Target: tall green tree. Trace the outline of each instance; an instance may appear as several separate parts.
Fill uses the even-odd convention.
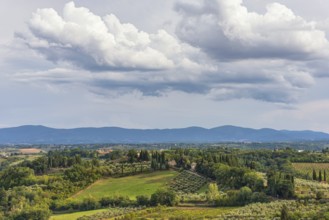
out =
[[[295,195],[295,191],[294,178],[291,174],[283,173],[279,173],[275,171],[272,170],[267,172],[268,185],[267,188],[267,193],[273,196],[283,198],[293,198]]]
[[[324,170],[324,179],[322,179],[326,182],[327,181],[326,174],[326,170]]]
[[[285,205],[284,204],[281,210],[281,212],[280,219],[283,220],[289,220],[289,214],[288,207]]]
[[[313,180],[317,180],[317,177],[315,169],[313,169],[313,173],[312,178]]]
[[[218,187],[216,183],[210,183],[208,186],[207,197],[207,201],[211,203],[214,203],[215,201],[215,200],[219,199],[219,194]]]
[[[319,170],[318,181],[321,182],[322,180],[322,174],[321,170]]]
[[[133,163],[138,161],[138,154],[136,150],[135,149],[131,149],[128,151],[127,158],[128,156],[128,161],[129,163]]]

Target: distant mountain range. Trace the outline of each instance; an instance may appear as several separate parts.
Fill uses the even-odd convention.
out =
[[[176,129],[128,129],[116,127],[90,128],[57,129],[41,126],[32,126],[28,125],[24,126],[11,128],[4,128],[0,129],[0,144],[77,144],[110,143],[196,143],[232,142],[282,142],[305,141],[322,141],[329,140],[329,134],[321,132],[309,131],[299,131],[277,130],[265,128],[263,129],[255,129],[232,126],[224,126],[208,129],[197,127],[192,127]]]

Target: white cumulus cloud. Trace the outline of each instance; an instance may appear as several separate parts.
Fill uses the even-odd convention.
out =
[[[159,30],[157,33],[151,34],[138,30],[133,24],[127,23],[122,23],[115,15],[111,14],[101,17],[92,13],[89,9],[82,7],[77,7],[71,2],[66,4],[61,15],[51,8],[39,9],[34,13],[29,23],[29,27],[33,35],[28,39],[30,47],[39,51],[45,55],[49,60],[57,62],[62,61],[71,62],[78,66],[92,70],[133,70],[137,69],[146,70],[155,70],[170,69],[182,65],[186,62],[197,65],[186,57],[183,45],[177,42],[177,39],[173,38],[164,30]],[[166,47],[160,46],[165,44]],[[188,45],[184,46],[188,49]]]
[[[297,15],[290,9],[283,5],[278,3],[271,3],[267,5],[266,12],[263,14],[248,11],[247,7],[243,5],[243,0],[202,0],[203,4],[196,4],[188,2],[181,2],[176,5],[176,9],[181,15],[182,19],[176,31],[178,36],[183,40],[188,42],[192,45],[201,48],[213,57],[217,59],[265,58],[293,59],[313,59],[321,57],[328,57],[329,43],[323,30],[317,29],[317,23],[308,21]]]

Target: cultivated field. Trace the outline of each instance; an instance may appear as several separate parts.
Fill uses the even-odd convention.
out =
[[[151,208],[147,211],[145,212],[136,213],[133,219],[147,219],[151,220],[160,219],[217,219],[217,217],[234,210],[237,208],[227,207],[212,208],[210,207],[158,207],[156,208]]]
[[[33,148],[22,148],[24,149],[20,149],[19,152],[23,154],[37,154],[43,151],[41,149]]]
[[[291,216],[294,216],[294,218],[288,218],[291,219],[311,219],[309,217],[310,215],[315,216],[320,213],[325,213],[326,218],[318,218],[316,217],[312,219],[328,219],[329,213],[328,211],[329,205],[327,202],[322,204],[317,202],[311,201],[307,203],[290,200],[278,200],[268,203],[255,203],[251,204],[241,207],[235,209],[230,212],[220,215],[218,219],[233,220],[254,220],[258,219],[267,220],[280,220],[281,212],[283,206],[286,206]]]
[[[206,185],[207,181],[207,179],[195,173],[188,171],[186,171],[186,170],[182,172],[177,176],[170,182],[170,188],[175,191],[177,192],[190,193],[195,193],[201,189],[202,187]]]
[[[51,217],[50,220],[75,220],[80,217],[84,216],[88,216],[93,215],[97,213],[103,212],[109,210],[107,209],[101,209],[97,210],[85,211],[71,213],[63,214],[56,214]]]
[[[322,198],[329,198],[329,184],[327,183],[314,181],[295,178],[295,189],[296,195],[300,198],[308,198],[306,197],[316,198],[317,193],[319,193],[319,191],[322,195]]]
[[[157,172],[149,173],[126,177],[116,178],[109,178],[100,180],[96,182],[90,186],[86,189],[80,192],[72,197],[76,199],[90,198],[90,197],[99,199],[100,198],[110,196],[127,196],[131,199],[135,199],[137,195],[150,195],[154,193],[158,189],[166,186],[173,178],[179,174],[178,172],[174,171],[161,171]]]
[[[329,163],[292,163],[293,166],[296,171],[303,173],[312,175],[313,168],[314,169],[317,171],[320,170],[324,171],[323,170],[329,171]]]

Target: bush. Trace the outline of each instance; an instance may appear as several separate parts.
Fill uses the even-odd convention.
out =
[[[247,204],[251,202],[252,192],[252,190],[248,187],[244,186],[246,187],[242,187],[239,191],[238,195],[237,196],[237,201],[238,199],[237,203],[240,203],[242,205]]]
[[[323,191],[318,191],[316,194],[316,199],[319,200],[324,198],[325,196]]]
[[[222,195],[215,201],[215,205],[220,206],[239,206],[257,202],[269,202],[269,198],[265,193],[261,192],[256,192],[252,193],[251,189],[248,187],[243,187],[239,190],[231,190],[227,191],[227,193]]]
[[[85,198],[81,204],[80,203],[79,210],[83,211],[88,210],[96,210],[94,209],[100,208],[100,204],[96,199],[92,198],[86,198],[86,200]]]
[[[173,206],[177,204],[177,199],[176,195],[173,191],[160,189],[161,190],[157,190],[154,194],[151,195],[151,199],[150,201],[151,205],[156,206],[156,205],[160,205]]]
[[[255,203],[259,202],[261,203],[265,203],[270,201],[270,198],[263,192],[254,192],[251,197],[251,203]]]
[[[13,217],[14,220],[48,220],[51,214],[50,210],[45,208],[40,208],[36,207],[36,208],[25,209],[21,212]]]
[[[149,197],[144,195],[139,195],[141,196],[137,196],[136,199],[137,201],[137,205],[143,206],[147,206],[150,205],[150,199]]]

